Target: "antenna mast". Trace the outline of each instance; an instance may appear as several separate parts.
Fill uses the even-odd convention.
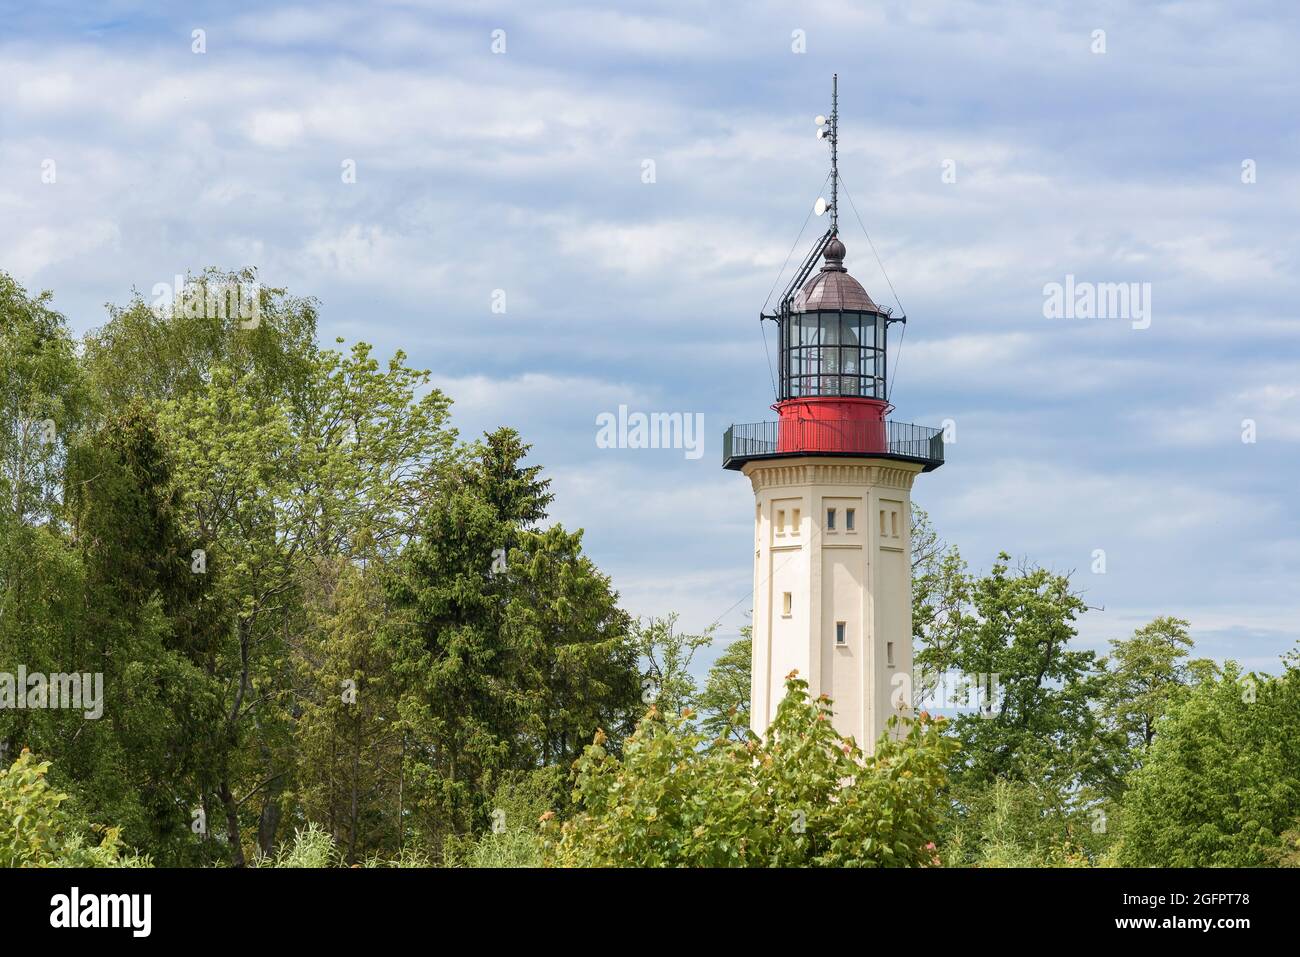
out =
[[[833,75],[832,98],[832,111],[829,118],[819,114],[814,121],[818,127],[817,134],[818,139],[829,140],[831,149],[831,200],[829,205],[824,198],[819,198],[813,210],[819,216],[829,210],[831,217],[830,223],[825,233],[818,239],[785,289],[776,312],[771,314],[760,311],[760,320],[769,319],[781,322],[789,317],[793,300],[801,287],[818,262],[826,246],[838,234],[838,161],[837,154],[838,132],[838,73]]]
[[[838,128],[838,73],[833,76],[832,110],[829,127],[829,136],[831,148],[831,176],[832,200],[830,205],[831,217],[830,231],[833,236],[838,230],[838,177],[837,154]]]

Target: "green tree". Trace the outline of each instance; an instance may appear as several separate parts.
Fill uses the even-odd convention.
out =
[[[92,813],[119,822],[128,842],[145,845],[170,863],[195,860],[195,840],[190,828],[192,811],[201,806],[205,782],[212,776],[213,729],[218,726],[220,689],[212,679],[211,664],[220,641],[223,617],[214,599],[210,579],[192,571],[192,542],[182,528],[181,500],[154,416],[138,406],[86,433],[70,455],[68,510],[84,576],[81,586],[85,599],[76,641],[66,649],[66,659],[80,671],[104,674],[103,717],[74,726],[58,747],[60,773],[75,777]]]
[[[647,704],[653,703],[663,712],[679,714],[685,709],[695,707],[698,689],[690,670],[698,650],[712,644],[716,623],[698,635],[677,630],[678,615],[674,613],[663,617],[652,617],[644,622],[638,620],[633,627],[633,642],[645,672],[642,681],[642,701]]]
[[[915,866],[939,863],[935,851],[944,765],[956,744],[926,717],[911,723],[900,741],[885,734],[871,757],[833,730],[829,699],[807,700],[807,683],[793,676],[766,739],[709,738],[695,731],[688,717],[651,711],[618,757],[608,751],[600,734],[576,765],[575,814],[562,825],[552,818],[545,830],[547,862],[563,866],[830,866]]]
[[[84,868],[149,866],[149,859],[128,854],[122,844],[119,828],[90,825],[66,807],[69,795],[52,788],[46,779],[51,762],[38,762],[29,750],[24,749],[12,766],[0,765],[0,820],[8,825],[0,830],[0,867],[75,867]]]
[[[486,827],[487,802],[503,772],[573,759],[581,739],[598,727],[625,723],[635,700],[635,653],[627,643],[627,622],[607,581],[580,552],[580,537],[558,528],[536,530],[552,497],[538,467],[521,465],[527,449],[513,430],[502,429],[488,435],[471,457],[440,474],[416,533],[396,563],[386,588],[394,609],[390,638],[403,688],[401,716],[413,735],[405,767],[424,840],[436,848],[451,836]]]
[[[1235,662],[1227,662],[1219,676],[1204,679],[1174,701],[1159,725],[1143,764],[1129,775],[1124,798],[1119,863],[1129,866],[1214,867],[1266,866],[1284,853],[1285,835],[1300,815],[1300,671],[1291,663],[1280,677],[1242,673]]]
[[[698,695],[698,704],[702,713],[700,725],[705,733],[715,736],[727,735],[739,741],[745,740],[749,730],[751,681],[752,637],[752,626],[744,626],[741,630],[741,637],[728,645],[711,666],[704,690]]]
[[[1074,622],[1087,606],[1071,589],[1068,577],[1039,568],[1023,568],[1013,573],[1004,552],[987,575],[972,584],[970,611],[961,611],[962,626],[948,636],[944,652],[948,665],[986,688],[996,682],[996,696],[982,712],[961,714],[954,722],[954,731],[963,741],[963,750],[952,771],[957,781],[988,784],[998,776],[1022,781],[1046,773],[1063,791],[1106,782],[1112,778],[1113,742],[1108,741],[1093,706],[1100,695],[1103,680],[1092,651],[1070,651],[1070,642],[1075,636]]]
[[[1193,644],[1188,632],[1189,622],[1176,617],[1162,616],[1136,630],[1130,639],[1111,639],[1112,653],[1100,663],[1109,670],[1101,701],[1104,715],[1129,743],[1131,752],[1137,753],[1149,747],[1156,734],[1156,723],[1167,711],[1173,699],[1190,682],[1190,671],[1185,661]]]
[[[0,271],[0,414],[0,535],[15,534],[18,527],[50,524],[58,521],[64,462],[69,440],[80,425],[85,410],[86,394],[74,346],[64,318],[51,307],[52,297],[48,291],[32,297],[8,275]]]
[[[212,582],[214,605],[224,617],[220,642],[208,661],[209,677],[223,689],[222,719],[212,733],[217,759],[213,780],[204,798],[219,809],[232,862],[242,865],[247,834],[264,855],[273,852],[280,819],[293,800],[297,757],[294,736],[301,671],[299,638],[307,629],[308,595],[320,563],[338,559],[361,560],[391,553],[412,533],[415,510],[455,442],[446,422],[449,402],[437,389],[427,389],[428,373],[407,368],[400,351],[382,368],[363,343],[344,353],[315,345],[316,303],[257,286],[258,321],[192,307],[192,291],[168,309],[154,309],[137,296],[124,308],[111,308],[109,324],[86,338],[86,366],[103,416],[140,403],[157,414],[182,493],[182,524]],[[255,274],[208,272],[194,281],[200,294],[256,280]]]
[[[381,635],[389,611],[382,584],[384,567],[374,562],[353,563],[342,559],[321,560],[307,593],[307,631],[296,659],[300,670],[299,715],[294,732],[299,768],[292,797],[308,820],[321,823],[350,865],[376,854],[401,854],[405,847],[402,768],[407,731],[398,714],[401,687],[394,672],[391,649]]]

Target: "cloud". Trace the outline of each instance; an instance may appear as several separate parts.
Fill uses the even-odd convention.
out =
[[[368,5],[288,3],[104,18],[77,5],[15,11],[0,42],[0,219],[0,266],[32,288],[50,288],[79,331],[102,322],[102,305],[192,268],[259,265],[263,280],[321,300],[321,331],[403,348],[456,399],[455,420],[467,433],[516,424],[557,479],[557,514],[588,529],[588,547],[641,611],[689,610],[695,628],[749,587],[750,489],[715,461],[717,436],[728,422],[772,418],[770,372],[755,312],[786,281],[825,220],[814,218],[780,271],[826,175],[827,156],[809,121],[827,110],[829,73],[840,72],[844,198],[840,222],[852,272],[882,304],[897,290],[910,321],[894,331],[891,367],[900,417],[931,424],[954,418],[960,438],[943,469],[918,481],[917,492],[946,535],[985,561],[1001,547],[1065,567],[1085,567],[1091,547],[1107,547],[1115,572],[1089,581],[1101,619],[1190,608],[1216,614],[1213,634],[1228,637],[1236,614],[1258,648],[1279,650],[1299,633],[1285,586],[1300,574],[1300,520],[1293,503],[1300,423],[1295,222],[1300,212],[1300,138],[1279,118],[1295,114],[1294,28],[1262,6],[1111,4],[1096,25],[1061,7],[1027,2],[851,5],[826,0],[734,10],[679,2],[606,8],[577,1],[542,11],[503,0]],[[705,460],[594,448],[594,414],[620,405],[705,413],[710,432]],[[1084,280],[1152,282],[1153,326],[1044,320],[1041,287],[1070,273]],[[189,52],[193,26],[208,30],[208,53]],[[1240,444],[1241,419],[1257,420],[1259,443]],[[1091,29],[1107,29],[1107,54],[1089,53]],[[792,29],[806,30],[808,54],[789,52]],[[42,184],[40,161],[57,160],[58,184]],[[491,54],[491,30],[507,30],[508,53]],[[1244,158],[1258,162],[1258,182],[1240,181]],[[489,310],[496,289],[508,294],[506,314]],[[340,179],[345,159],[357,162],[356,183]],[[644,160],[655,161],[656,182],[641,181]],[[860,213],[884,270],[857,224]]]

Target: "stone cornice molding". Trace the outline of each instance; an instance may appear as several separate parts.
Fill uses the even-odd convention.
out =
[[[789,487],[837,485],[892,488],[907,491],[911,489],[916,475],[923,471],[920,465],[877,459],[799,458],[801,459],[756,461],[745,464],[743,471],[750,479],[755,493],[765,489]]]

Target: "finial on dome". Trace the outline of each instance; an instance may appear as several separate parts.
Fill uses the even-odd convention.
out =
[[[823,271],[831,270],[846,271],[843,263],[846,253],[846,247],[837,236],[833,236],[824,249],[824,256],[826,263],[823,267]]]

